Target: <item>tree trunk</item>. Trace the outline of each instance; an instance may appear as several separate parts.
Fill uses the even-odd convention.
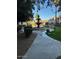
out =
[[[38,29],[40,27],[39,20],[38,21]]]

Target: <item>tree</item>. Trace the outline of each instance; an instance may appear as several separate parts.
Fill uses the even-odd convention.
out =
[[[32,28],[31,26],[27,26],[26,28],[26,26],[22,26],[24,21],[29,20],[31,19],[28,19],[33,17],[32,9],[34,5],[32,4],[32,0],[17,0],[17,25],[19,21],[20,23],[21,21],[21,25],[17,26],[18,33],[20,29],[21,30],[23,28],[24,28],[24,32],[26,36],[30,35],[30,33],[32,33],[31,27]],[[28,29],[27,30],[27,28],[28,28]]]
[[[29,17],[33,17],[32,8],[33,6],[31,0],[17,0],[17,22],[20,22],[18,21],[22,22],[29,19]]]
[[[47,6],[46,7],[50,6],[51,8],[52,5],[56,5],[54,6],[59,7],[58,10],[59,11],[61,11],[61,0],[32,0],[33,3],[34,1],[34,5],[36,5],[38,10],[40,10],[41,6],[39,5],[45,5],[43,4],[47,3]]]
[[[33,17],[32,9],[35,9],[34,5],[36,5],[37,6],[37,8],[39,10],[41,9],[41,6],[40,5],[44,5],[45,4],[45,1],[47,3],[47,6],[46,7],[48,6],[55,5],[56,7],[59,7],[59,10],[58,11],[61,11],[61,0],[17,0],[17,19],[18,19],[18,21],[24,21],[30,17]],[[47,1],[47,2],[46,1]]]
[[[37,6],[37,10],[38,12],[41,8],[41,5],[45,5],[43,4],[47,3],[46,8],[49,6],[50,7],[55,6],[55,20],[57,24],[57,13],[61,11],[61,0],[31,0],[35,2],[33,3]]]
[[[28,20],[29,17],[33,17],[32,9],[35,9],[34,5],[35,6],[36,5],[38,10],[42,9],[41,8],[41,5],[44,5],[46,2],[47,4],[46,8],[48,6],[52,7],[50,6],[55,5],[56,8],[59,7],[56,13],[55,14],[56,16],[57,12],[61,11],[61,0],[17,0],[17,21],[20,22],[18,21],[24,22],[22,21]]]
[[[41,22],[40,24],[40,20],[41,20],[39,15],[37,14],[36,13],[36,17],[37,23],[36,23],[38,26],[39,29]]]
[[[57,12],[60,12],[61,11],[61,0],[52,0],[53,3],[55,7],[55,20],[57,25],[57,20],[59,19],[57,18]],[[57,8],[59,9],[57,10]],[[59,7],[59,8],[58,7]]]

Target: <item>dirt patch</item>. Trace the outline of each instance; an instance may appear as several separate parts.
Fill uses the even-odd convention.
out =
[[[36,33],[32,33],[30,37],[26,38],[24,34],[23,32],[23,34],[17,33],[17,59],[22,59],[22,58],[29,48],[36,37],[38,35]]]

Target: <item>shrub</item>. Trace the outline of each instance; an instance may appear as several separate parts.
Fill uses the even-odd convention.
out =
[[[45,31],[48,33],[51,31],[48,29]]]
[[[57,40],[61,41],[61,27],[56,27],[55,26],[54,31],[50,32],[47,33],[47,35]],[[49,33],[50,33],[50,34],[49,35]]]
[[[28,37],[32,34],[32,26],[25,26],[24,29],[25,36]]]
[[[61,59],[61,56],[59,56],[55,59]]]
[[[21,31],[22,26],[21,25],[17,25],[17,33],[20,29]]]

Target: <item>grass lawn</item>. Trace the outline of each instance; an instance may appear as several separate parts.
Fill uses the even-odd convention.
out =
[[[47,35],[57,40],[61,41],[61,27],[57,27],[57,25],[54,30],[54,31],[47,33]]]

